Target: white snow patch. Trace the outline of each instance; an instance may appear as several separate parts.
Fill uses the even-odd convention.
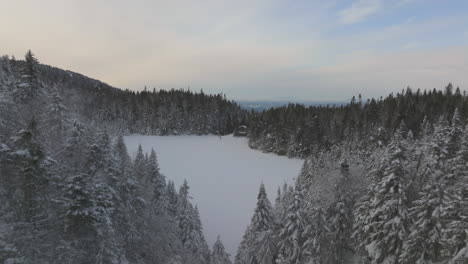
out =
[[[139,143],[147,153],[153,147],[157,153],[162,173],[168,178],[174,180],[176,185],[180,185],[186,177],[188,181],[191,194],[199,208],[206,238],[211,246],[219,233],[228,253],[234,256],[246,227],[249,223],[256,204],[257,193],[261,182],[265,184],[269,198],[273,204],[276,196],[277,187],[285,182],[292,183],[292,179],[298,175],[303,161],[299,159],[291,159],[273,154],[266,154],[249,148],[246,138],[227,136],[221,137],[215,136],[134,136],[124,137],[130,154],[134,159]]]

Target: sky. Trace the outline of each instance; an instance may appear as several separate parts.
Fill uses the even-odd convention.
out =
[[[0,53],[21,57],[30,48],[43,63],[78,72],[105,82],[116,87],[142,91],[144,87],[160,89],[182,88],[211,93],[224,93],[232,100],[290,100],[337,101],[346,100],[360,93],[365,98],[384,96],[391,92],[397,92],[408,86],[423,89],[442,88],[450,82],[462,89],[468,89],[468,1],[464,0],[273,0],[132,0],[0,0],[2,12],[0,16]]]

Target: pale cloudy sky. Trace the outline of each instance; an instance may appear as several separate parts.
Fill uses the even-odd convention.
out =
[[[0,53],[22,56],[27,49],[32,49],[41,62],[79,72],[118,87],[140,90],[145,86],[160,88],[188,88],[216,93],[223,92],[233,99],[270,100],[284,99],[297,100],[345,100],[358,93],[366,97],[376,97],[400,90],[408,85],[414,88],[441,88],[449,82],[468,90],[468,1],[464,0],[207,0],[39,0],[0,0]]]

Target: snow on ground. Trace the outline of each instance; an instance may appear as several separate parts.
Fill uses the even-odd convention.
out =
[[[298,159],[291,159],[273,154],[267,154],[248,148],[247,139],[230,136],[219,137],[218,136],[134,136],[124,137],[130,154],[134,159],[139,144],[141,144],[144,151],[149,152],[153,147],[157,153],[162,173],[168,178],[174,180],[177,186],[187,179],[192,197],[199,208],[206,238],[211,247],[219,233],[229,254],[234,256],[246,227],[249,222],[256,204],[256,197],[260,183],[263,181],[266,187],[269,198],[273,203],[276,196],[277,188],[285,182],[290,183],[299,173],[303,161]]]

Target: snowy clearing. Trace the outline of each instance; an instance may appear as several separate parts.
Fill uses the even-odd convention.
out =
[[[263,181],[266,187],[269,198],[273,203],[276,196],[277,187],[281,185],[286,181],[290,183],[298,175],[302,163],[301,159],[291,159],[273,154],[267,154],[248,148],[247,139],[230,136],[218,137],[220,136],[143,136],[137,135],[124,137],[131,157],[135,157],[138,145],[141,144],[145,153],[154,148],[158,155],[159,162],[162,173],[168,178],[174,180],[177,186],[187,179],[194,202],[199,208],[207,241],[211,247],[219,233],[229,254],[234,255],[255,207],[259,185]]]

